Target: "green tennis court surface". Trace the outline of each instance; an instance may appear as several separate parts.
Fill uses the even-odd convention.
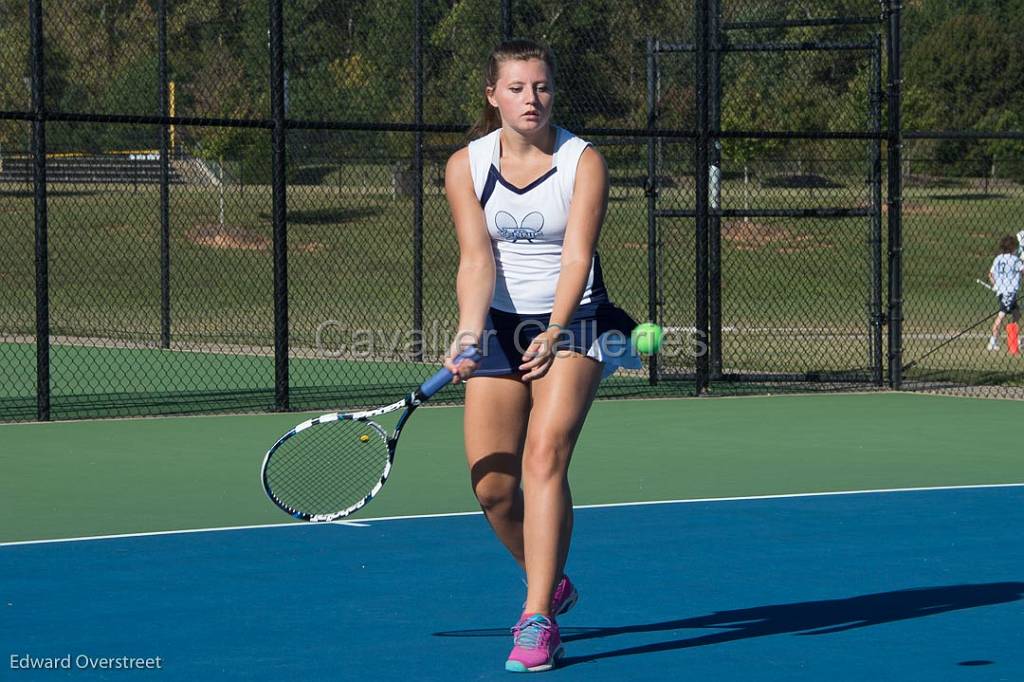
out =
[[[586,504],[854,490],[1024,482],[1024,461],[1013,425],[1019,420],[1019,403],[903,394],[859,394],[703,400],[633,400],[597,402],[594,406],[575,455],[571,474],[576,504]],[[267,414],[1,425],[0,491],[8,511],[0,519],[0,542],[272,523],[288,520],[264,498],[257,474],[262,455],[273,440],[301,419],[301,414]],[[460,407],[421,409],[407,426],[391,480],[380,495],[361,515],[374,517],[476,510],[462,456]]]

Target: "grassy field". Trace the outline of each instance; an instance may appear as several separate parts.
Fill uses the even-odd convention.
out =
[[[756,219],[723,220],[722,257],[723,353],[726,372],[804,372],[866,369],[870,363],[869,304],[869,219]],[[291,345],[300,356],[354,359],[407,357],[412,316],[413,202],[394,191],[390,168],[363,166],[328,178],[322,186],[289,186],[289,284]],[[154,186],[52,185],[49,203],[51,329],[61,347],[106,340],[152,347],[160,331],[159,194]],[[170,192],[172,340],[181,349],[271,348],[273,340],[271,202],[268,187],[174,186]],[[1024,189],[1009,184],[994,186],[986,195],[966,184],[938,189],[909,186],[904,202],[904,357],[910,363],[994,309],[991,295],[973,281],[985,277],[999,236],[1023,229]],[[33,201],[27,186],[0,186],[0,288],[0,341],[30,339],[35,327]],[[647,317],[647,243],[646,200],[641,187],[615,183],[599,250],[614,300],[639,319]],[[662,323],[669,328],[663,367],[682,373],[693,367],[688,330],[693,327],[694,235],[692,219],[660,220]],[[443,195],[432,185],[424,200],[424,328],[427,356],[440,356],[457,318],[452,292],[458,251]],[[723,195],[723,208],[788,208],[867,205],[864,180],[851,177],[832,188],[789,188],[733,185]],[[984,351],[985,324],[924,359],[914,370],[993,373],[995,382],[1023,383],[1018,359]],[[659,209],[692,206],[692,178],[677,178],[659,196]],[[31,353],[15,352],[0,346],[8,372],[32,375]],[[131,376],[129,353],[110,361],[109,375]],[[246,381],[243,369],[215,371],[225,382]],[[0,389],[8,396],[26,383],[7,379]]]

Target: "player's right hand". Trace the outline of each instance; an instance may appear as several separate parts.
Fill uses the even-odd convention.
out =
[[[467,332],[460,332],[456,336],[451,345],[448,353],[444,360],[444,365],[454,375],[452,384],[457,384],[469,378],[478,367],[478,362],[470,359],[462,359],[457,366],[454,362],[455,357],[469,347],[478,345],[477,335]]]

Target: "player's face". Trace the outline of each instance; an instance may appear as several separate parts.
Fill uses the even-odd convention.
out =
[[[554,97],[554,85],[546,63],[538,58],[528,60],[507,60],[501,64],[496,85],[487,92],[489,102],[499,110],[503,123],[525,134],[548,126]]]

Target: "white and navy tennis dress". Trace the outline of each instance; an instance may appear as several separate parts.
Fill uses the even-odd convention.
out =
[[[522,356],[535,336],[548,327],[561,265],[562,250],[579,159],[590,144],[562,128],[557,127],[551,169],[525,187],[515,187],[500,174],[500,129],[469,143],[469,157],[474,189],[483,209],[490,238],[496,267],[495,290],[481,344],[483,357],[475,376],[496,376],[518,374]],[[579,308],[559,338],[559,348],[573,350],[604,363],[604,376],[610,375],[617,367],[640,368],[640,361],[631,348],[629,336],[636,322],[610,302],[605,285],[599,257],[595,252]]]
[[[1017,295],[1021,280],[1021,274],[1024,269],[1024,262],[1015,254],[1005,253],[995,257],[990,270],[992,276],[994,280],[994,288],[999,304],[1000,311],[1008,314],[1018,311]]]

